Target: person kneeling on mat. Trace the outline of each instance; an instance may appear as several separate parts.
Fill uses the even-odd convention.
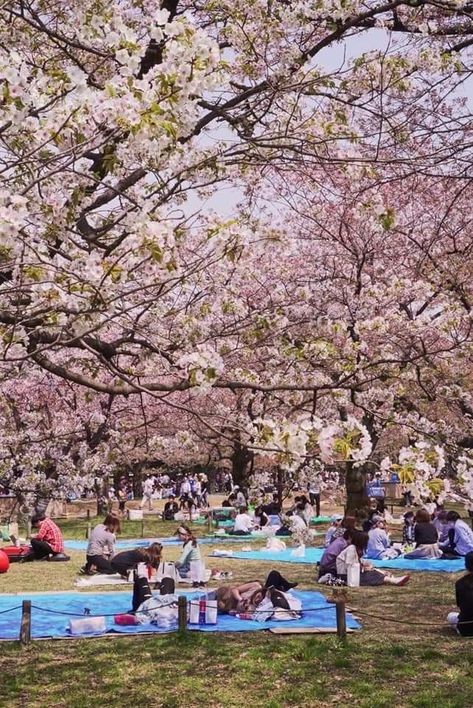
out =
[[[58,526],[49,518],[42,514],[38,514],[32,518],[31,522],[32,528],[38,528],[38,533],[30,539],[31,548],[31,552],[24,560],[39,560],[54,559],[60,555],[65,561],[70,559],[64,555],[64,545],[62,533]]]
[[[473,636],[473,551],[469,551],[465,556],[465,568],[467,572],[464,576],[457,581],[455,585],[456,603],[460,611],[459,613],[455,612],[449,613],[448,618],[448,623],[455,627],[458,633],[463,636]]]
[[[111,567],[114,573],[119,573],[122,577],[127,578],[130,571],[136,571],[140,563],[147,567],[148,577],[152,574],[152,569],[157,569],[161,561],[162,551],[162,545],[156,542],[145,548],[137,548],[117,553],[111,560]]]

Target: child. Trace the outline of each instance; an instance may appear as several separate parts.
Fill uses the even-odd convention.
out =
[[[413,511],[409,511],[404,514],[404,523],[402,533],[402,543],[406,545],[412,546],[415,542],[414,533],[414,528],[415,524]]]

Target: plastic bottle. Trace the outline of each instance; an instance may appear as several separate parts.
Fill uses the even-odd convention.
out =
[[[199,624],[201,625],[205,624],[206,610],[206,600],[205,596],[202,596],[199,601]]]

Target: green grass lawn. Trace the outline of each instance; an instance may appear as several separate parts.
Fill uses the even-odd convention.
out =
[[[275,636],[267,632],[215,635],[192,632],[183,637],[171,635],[35,642],[23,649],[16,643],[0,643],[0,707],[76,707],[138,705],[177,707],[250,705],[273,708],[291,706],[362,706],[368,708],[391,706],[466,708],[473,706],[473,640],[459,638],[444,625],[446,613],[453,608],[453,587],[456,577],[449,574],[415,573],[407,587],[348,589],[348,603],[363,621],[363,631],[348,635],[346,644],[341,644],[334,635]],[[14,592],[22,590],[70,590],[85,554],[80,552],[71,552],[71,563],[36,563],[12,565],[10,571],[0,577],[0,592]],[[262,579],[271,568],[270,564],[211,558],[207,565],[232,571],[236,580]],[[322,589],[314,581],[315,569],[310,566],[283,564],[283,573],[306,589]],[[67,537],[80,537],[79,530],[85,523],[69,520],[61,524]],[[173,532],[176,525],[153,521],[155,531],[149,535],[162,536]],[[123,538],[141,534],[141,523],[124,528]],[[179,547],[165,547],[166,559],[178,557]],[[213,546],[202,546],[205,555]],[[332,591],[322,588],[329,597]]]

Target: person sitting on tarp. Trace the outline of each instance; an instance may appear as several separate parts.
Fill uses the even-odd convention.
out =
[[[318,578],[320,578],[327,574],[331,574],[335,576],[337,572],[336,565],[336,560],[339,554],[351,543],[352,537],[352,529],[346,529],[343,536],[338,536],[332,540],[328,546],[326,547],[319,563]]]
[[[448,614],[448,622],[455,627],[458,633],[463,636],[473,636],[473,551],[469,551],[465,556],[465,568],[467,572],[464,576],[457,581],[455,585],[456,603],[460,611]]]
[[[376,568],[368,561],[362,559],[368,544],[368,533],[353,530],[348,545],[340,552],[336,558],[336,576],[329,572],[319,577],[318,582],[322,584],[332,584],[334,578],[339,580],[345,584],[348,582],[348,576],[349,568],[353,566],[360,566],[359,586],[379,586],[383,584],[402,586],[406,584],[410,578],[409,574],[399,577],[394,577],[391,573]]]
[[[365,557],[372,559],[390,559],[398,557],[401,551],[393,548],[388,534],[386,530],[386,524],[384,518],[375,516],[373,519],[373,524],[368,533],[368,542]]]
[[[175,580],[169,577],[164,577],[161,582],[159,595],[153,595],[151,589],[149,581],[149,565],[145,563],[139,563],[134,572],[134,578],[132,604],[131,612],[123,614],[115,615],[115,623],[119,625],[133,625],[151,623],[161,623],[165,619],[171,624],[177,621],[178,607],[178,597],[175,591]]]
[[[253,528],[254,524],[253,518],[247,513],[248,511],[246,506],[242,506],[240,510],[235,519],[233,529],[228,533],[235,535],[246,535],[250,534]]]
[[[265,505],[263,508],[265,512],[268,516],[274,516],[280,514],[282,509],[282,505],[279,501],[278,494],[274,493],[273,496],[272,501]]]
[[[343,515],[340,514],[332,516],[331,520],[331,524],[327,530],[325,537],[325,547],[328,547],[334,539],[340,536],[338,534],[334,536],[335,532],[340,528],[343,520]]]
[[[221,586],[215,591],[218,613],[223,614],[250,613],[254,611],[258,605],[262,602],[267,592],[271,590],[280,591],[284,593],[297,586],[298,583],[292,583],[286,580],[278,571],[272,570],[267,577],[264,584],[259,581],[253,581],[238,585],[227,585]]]
[[[405,559],[420,559],[425,558],[436,559],[441,558],[443,554],[438,542],[438,531],[431,521],[431,517],[427,509],[420,509],[416,511],[415,520],[414,533],[415,549],[405,554]]]
[[[30,539],[31,549],[31,554],[24,559],[26,560],[34,560],[51,559],[56,556],[64,554],[64,545],[62,532],[52,519],[48,518],[43,514],[34,515],[31,521],[32,528],[38,528],[38,533]]]
[[[174,495],[170,495],[169,499],[165,504],[163,514],[163,520],[171,521],[175,520],[175,515],[179,510],[179,506],[176,500]]]
[[[179,538],[183,543],[182,551],[179,560],[175,563],[176,567],[181,575],[189,573],[195,587],[205,585],[205,566],[201,554],[197,539],[188,526],[180,525],[177,530],[177,534]]]
[[[473,531],[456,511],[449,511],[446,517],[446,521],[449,527],[448,534],[448,541],[439,545],[444,552],[444,557],[449,558],[464,556],[473,550]]]
[[[264,510],[262,505],[260,505],[255,508],[254,515],[255,526],[261,528],[266,527],[269,523],[269,518]]]

